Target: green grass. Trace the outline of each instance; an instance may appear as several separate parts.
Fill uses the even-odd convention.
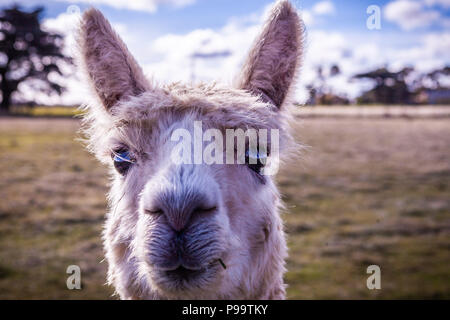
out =
[[[405,119],[373,120],[351,119],[345,120],[309,119],[300,121],[294,127],[298,140],[310,146],[302,157],[284,166],[277,180],[288,210],[283,216],[286,224],[290,254],[285,278],[288,285],[288,297],[292,299],[341,298],[357,299],[422,298],[450,298],[450,201],[449,197],[450,171],[450,122],[446,120],[409,120]],[[105,169],[74,140],[80,122],[71,119],[19,118],[0,118],[0,200],[0,299],[109,299],[113,290],[105,285],[106,263],[101,263],[103,256],[100,235],[106,207],[107,178]],[[66,267],[72,264],[80,265],[82,272],[82,290],[67,290],[66,285]],[[382,290],[367,290],[366,285],[366,267],[372,264],[380,265]]]

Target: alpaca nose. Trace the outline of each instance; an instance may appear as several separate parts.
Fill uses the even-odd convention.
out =
[[[180,194],[174,191],[168,192],[164,192],[157,197],[159,200],[155,209],[145,211],[151,214],[153,213],[162,214],[166,217],[167,221],[171,228],[179,234],[198,218],[207,216],[216,212],[218,207],[215,201],[209,198],[204,193],[191,190]]]

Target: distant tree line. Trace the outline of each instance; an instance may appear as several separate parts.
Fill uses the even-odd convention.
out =
[[[372,82],[374,86],[369,90],[364,92],[354,101],[358,104],[450,104],[450,65],[427,73],[419,73],[411,67],[406,67],[396,72],[389,71],[385,66],[371,71],[354,75],[350,80],[352,81],[366,79]],[[347,104],[351,102],[346,96],[335,93],[326,82],[341,72],[337,65],[333,65],[326,73],[326,78],[323,67],[318,67],[316,80],[314,84],[307,86],[310,94],[310,98],[307,104],[316,105]]]

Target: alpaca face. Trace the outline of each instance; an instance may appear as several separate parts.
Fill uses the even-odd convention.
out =
[[[155,114],[157,119],[148,118],[133,124],[128,123],[112,129],[109,137],[103,139],[104,150],[112,150],[107,160],[114,178],[111,196],[111,211],[106,231],[106,239],[116,238],[129,239],[120,265],[134,274],[130,278],[139,279],[140,286],[151,288],[149,297],[154,296],[171,298],[200,297],[218,297],[216,293],[227,292],[232,296],[237,295],[246,274],[250,273],[255,255],[269,243],[279,238],[272,215],[277,211],[278,195],[271,176],[263,176],[248,164],[210,164],[176,163],[169,157],[179,142],[172,140],[175,131],[182,129],[194,136],[194,122],[202,118],[203,132],[212,127],[224,133],[229,126],[214,122],[211,116],[216,114],[216,110],[202,110],[203,115],[192,111],[197,108],[193,104],[184,111],[161,110]],[[202,141],[203,151],[217,141]],[[144,94],[135,105],[147,105]],[[108,243],[112,248],[117,248],[117,243]],[[265,128],[266,124],[262,120],[259,126]],[[119,257],[113,249],[114,259]],[[252,115],[249,111],[243,120]],[[244,123],[240,123],[238,127],[244,127]],[[269,108],[265,104],[260,108]],[[227,153],[223,152],[224,161]]]
[[[296,12],[287,1],[281,1],[275,7],[234,85],[230,87],[202,84],[194,86],[175,84],[156,87],[146,80],[137,64],[101,13],[93,8],[84,14],[79,35],[81,63],[94,92],[95,101],[88,106],[84,123],[85,131],[89,138],[89,147],[101,161],[109,166],[113,177],[109,199],[110,207],[104,232],[105,251],[109,266],[108,279],[122,298],[152,299],[159,298],[196,298],[200,299],[223,298],[284,298],[284,287],[282,279],[286,246],[281,220],[278,211],[280,204],[279,195],[271,176],[262,174],[271,161],[262,161],[261,153],[252,151],[249,141],[245,140],[243,150],[235,146],[229,147],[218,135],[225,137],[230,129],[253,129],[268,133],[275,130],[278,135],[269,137],[264,147],[268,155],[275,152],[275,145],[285,151],[291,139],[286,122],[288,116],[286,99],[299,65],[302,28]],[[195,159],[213,148],[215,157],[224,161],[209,162]],[[180,151],[192,150],[181,162],[174,160]],[[181,139],[173,139],[181,132],[193,139],[182,139],[183,148],[179,149]],[[226,159],[236,159],[244,154],[245,162],[230,162]],[[258,136],[260,151],[263,140]]]
[[[140,277],[162,296],[181,298],[186,295],[192,295],[207,291],[213,288],[217,291],[228,283],[224,282],[226,273],[240,273],[241,265],[233,261],[233,255],[239,252],[240,260],[244,259],[249,260],[251,255],[249,248],[241,249],[242,245],[255,237],[259,237],[264,227],[262,217],[268,214],[264,209],[272,211],[274,195],[261,200],[258,194],[268,189],[262,179],[270,179],[265,177],[260,177],[248,167],[235,165],[177,164],[168,159],[176,143],[170,140],[174,131],[181,128],[193,133],[192,123],[194,119],[192,115],[185,115],[182,120],[171,123],[168,128],[159,127],[158,130],[140,130],[141,140],[146,140],[138,150],[147,156],[135,160],[128,170],[124,178],[120,172],[114,173],[123,193],[127,194],[127,199],[136,199],[135,204],[128,203],[126,207],[137,211],[136,233],[133,242],[133,254],[136,258]],[[257,227],[251,227],[245,231],[240,225],[243,216],[248,218],[252,216]],[[236,187],[236,179],[242,181],[242,186]],[[227,269],[222,266],[219,259],[226,265]]]

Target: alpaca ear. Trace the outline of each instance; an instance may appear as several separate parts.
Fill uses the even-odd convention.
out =
[[[272,10],[269,18],[264,26],[262,31],[252,46],[242,70],[237,79],[236,84],[238,88],[247,90],[261,96],[265,101],[273,103],[280,109],[291,87],[293,86],[296,74],[300,65],[302,49],[303,25],[294,7],[287,1],[280,1],[275,4]]]
[[[126,46],[99,10],[92,8],[84,12],[79,30],[78,39],[81,62],[89,79],[96,93],[106,109],[110,109],[114,105],[121,100],[131,96],[138,95],[148,89],[149,85],[141,69],[135,60],[129,52]]]

